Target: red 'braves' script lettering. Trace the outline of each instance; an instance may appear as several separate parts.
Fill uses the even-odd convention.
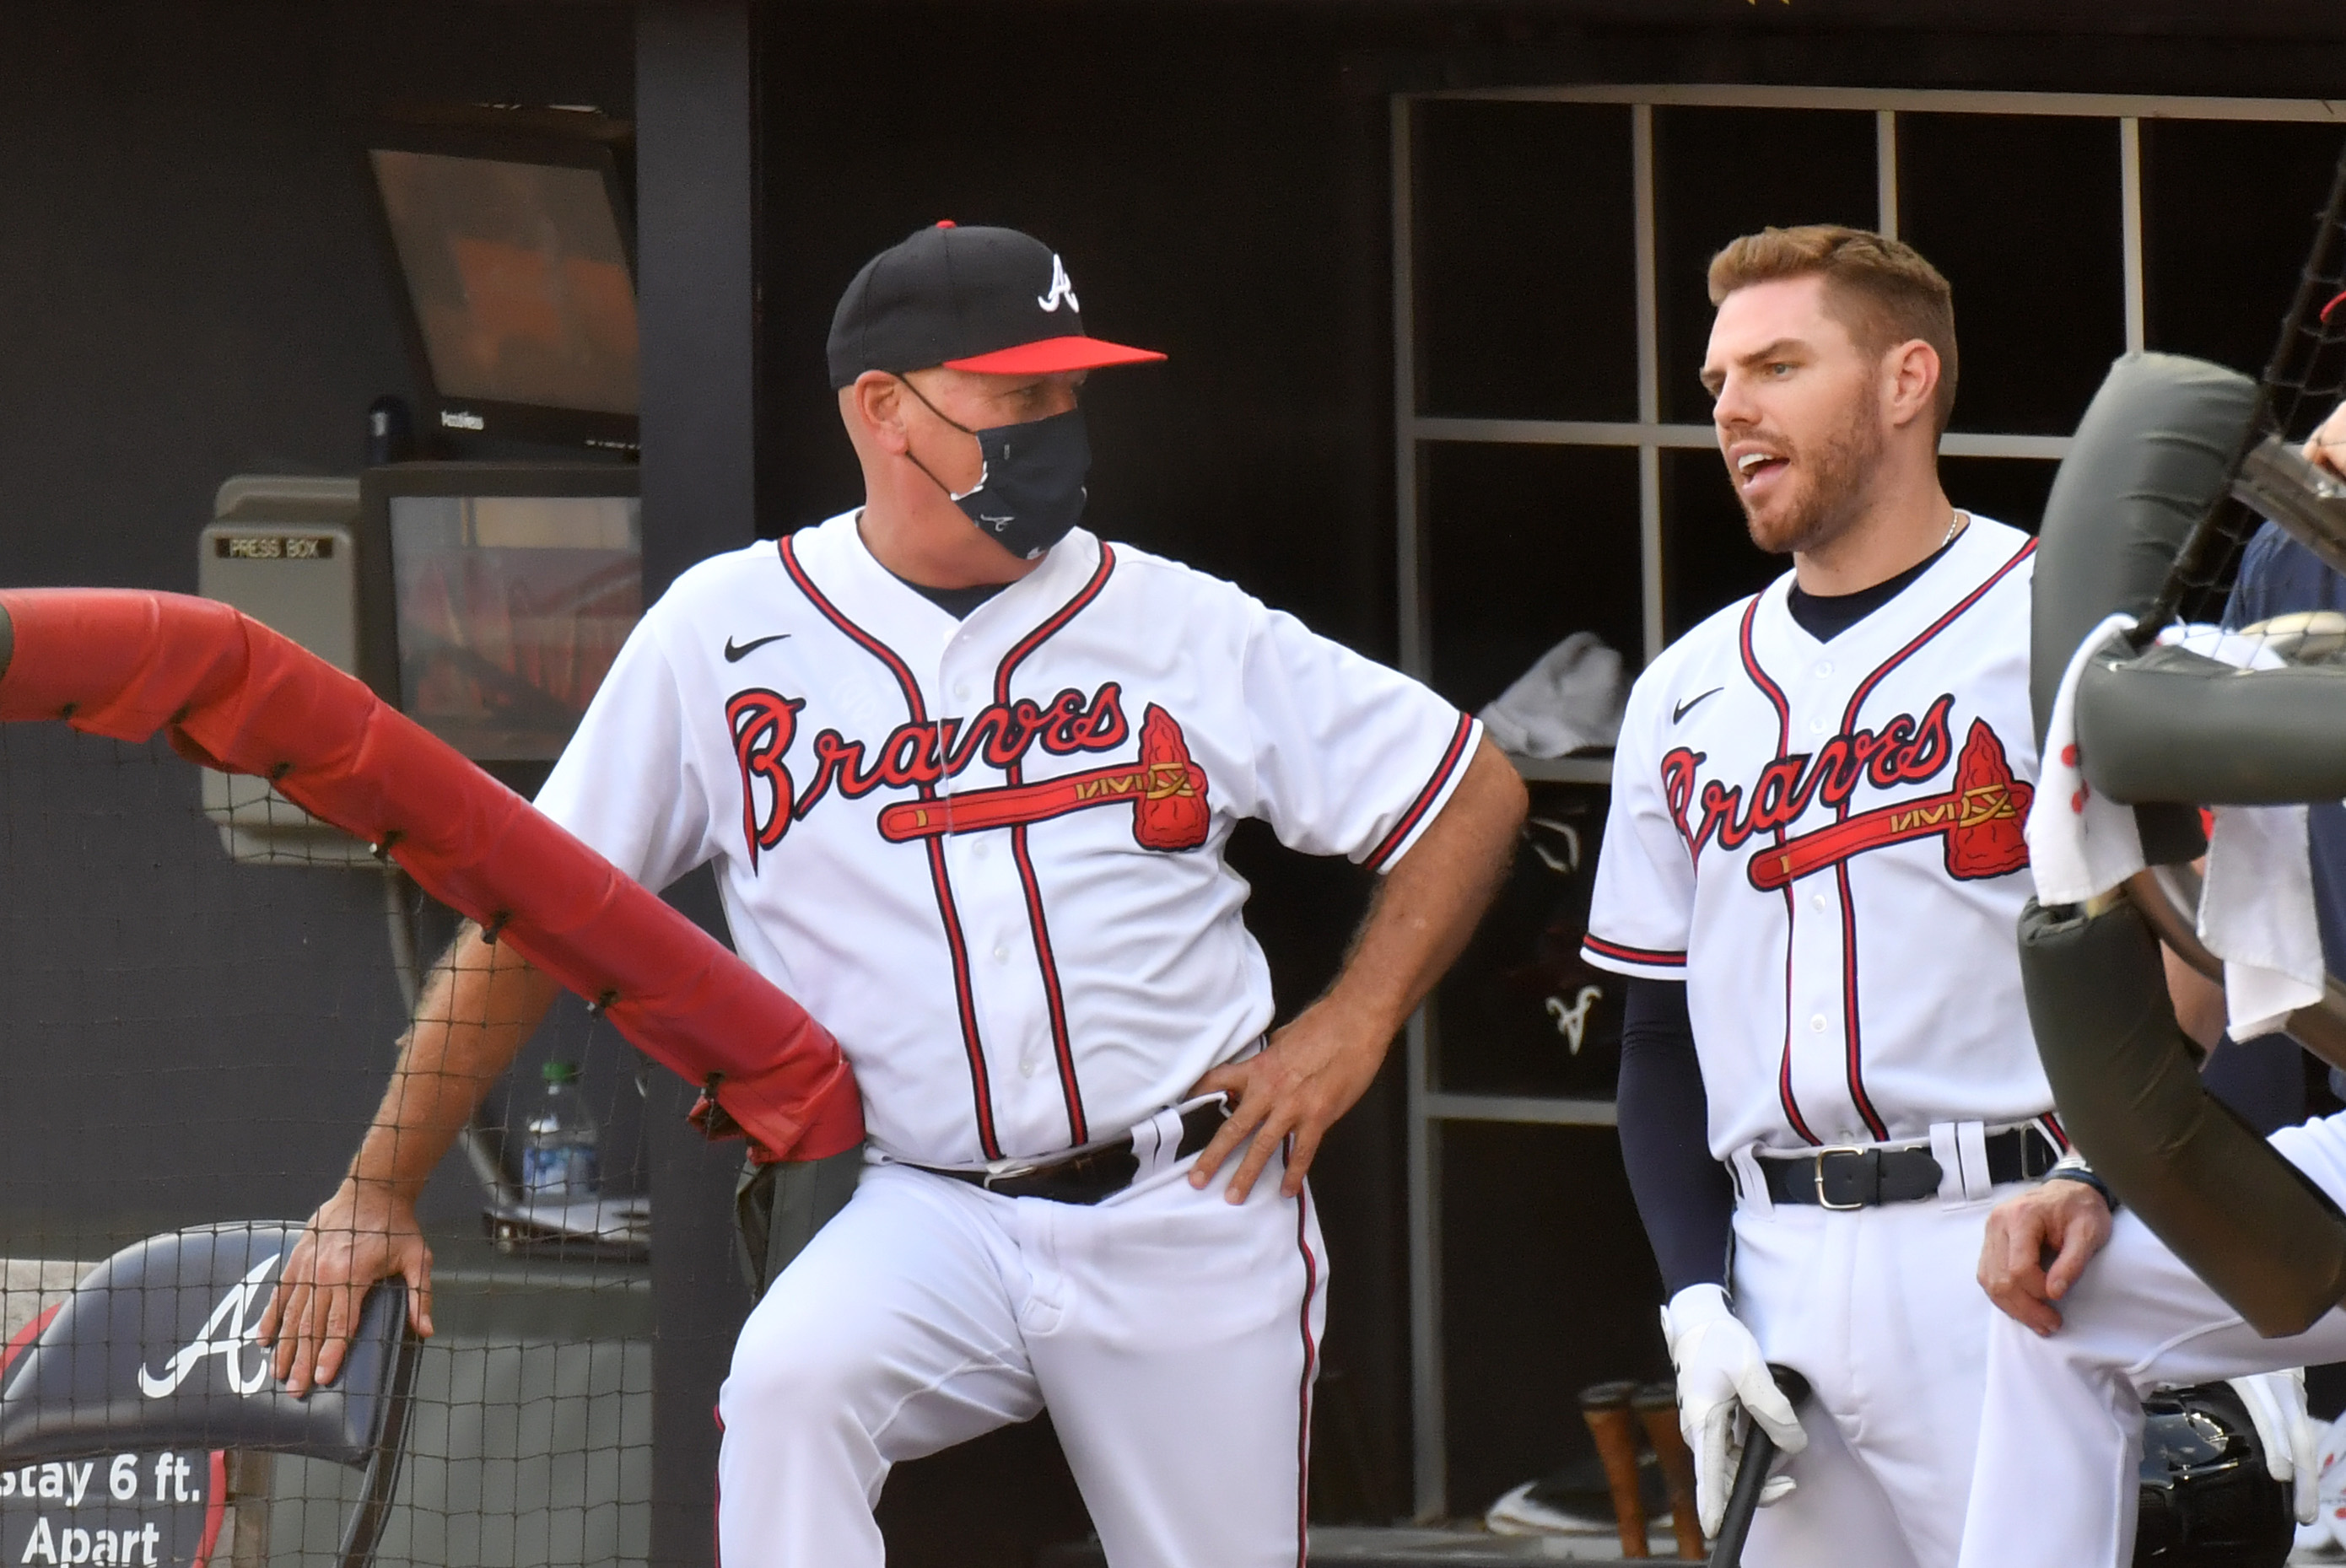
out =
[[[785,697],[768,689],[750,688],[735,694],[727,701],[727,718],[742,779],[745,841],[751,870],[755,871],[760,852],[780,843],[790,820],[788,808],[795,791],[783,758],[795,734],[798,715],[804,699]]]
[[[1745,786],[1697,780],[1705,754],[1683,748],[1669,750],[1661,764],[1664,801],[1694,858],[1715,838],[1720,848],[1734,851],[1756,834],[1777,832],[1798,820],[1815,800],[1836,810],[1851,798],[1861,780],[1877,789],[1925,782],[1944,769],[1955,756],[1947,724],[1953,696],[1943,693],[1918,719],[1904,712],[1892,717],[1879,728],[1836,733],[1813,753],[1793,753],[1765,763],[1746,796]]]
[[[925,789],[961,773],[979,759],[997,770],[1016,767],[1036,748],[1055,757],[1109,750],[1121,746],[1131,735],[1117,682],[1105,682],[1089,697],[1071,687],[1044,705],[1028,698],[990,705],[965,721],[955,717],[898,726],[873,746],[826,727],[812,738],[812,778],[800,794],[782,759],[794,737],[802,700],[760,689],[743,691],[728,700],[728,718],[742,778],[745,840],[753,871],[760,850],[771,849],[834,788],[846,799],[858,799],[879,788]]]

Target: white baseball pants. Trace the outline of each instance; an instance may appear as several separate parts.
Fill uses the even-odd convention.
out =
[[[2157,1389],[2346,1359],[2346,1314],[2333,1309],[2301,1336],[2263,1339],[2184,1266],[2134,1215],[2121,1210],[2110,1243],[2063,1303],[2064,1327],[2045,1339],[1997,1312],[1990,1330],[1985,1405],[1962,1560],[1964,1568],[2110,1568],[2131,1561],[2137,1520],[2143,1396]],[[2334,1198],[2346,1202],[2346,1115],[2280,1130],[2270,1141]]]
[[[1974,1276],[1987,1211],[2008,1186],[1966,1200],[1959,1196],[1834,1213],[1809,1206],[1740,1207],[1736,1217],[1732,1282],[1735,1311],[1750,1329],[1768,1359],[1804,1374],[1813,1393],[1799,1412],[1810,1446],[1784,1465],[1798,1484],[1792,1494],[1758,1512],[1742,1560],[1750,1568],[1811,1568],[1837,1563],[1876,1568],[1951,1568],[1956,1562],[1980,1405],[1991,1307]]]
[[[1311,1389],[1324,1317],[1326,1259],[1311,1197],[1283,1198],[1275,1158],[1241,1207],[1225,1201],[1227,1171],[1201,1192],[1187,1183],[1188,1160],[1096,1207],[1005,1197],[900,1165],[868,1167],[853,1198],[775,1281],[743,1329],[720,1399],[719,1541],[723,1568],[880,1568],[884,1548],[872,1512],[891,1467],[1048,1410],[1113,1568],[1298,1568],[1302,1557]]]

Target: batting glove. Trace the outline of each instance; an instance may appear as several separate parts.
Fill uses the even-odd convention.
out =
[[[1698,1511],[1704,1535],[1715,1536],[1719,1530],[1744,1444],[1740,1414],[1758,1423],[1785,1456],[1800,1453],[1809,1441],[1789,1401],[1777,1386],[1754,1337],[1735,1317],[1720,1285],[1700,1284],[1682,1289],[1662,1310],[1662,1325],[1676,1371],[1681,1431],[1692,1453],[1696,1473]],[[1762,1492],[1761,1503],[1772,1503],[1795,1489],[1790,1476],[1774,1476]]]
[[[2300,1523],[2311,1523],[2319,1511],[2319,1433],[2307,1410],[2303,1368],[2230,1379],[2228,1383],[2241,1397],[2264,1450],[2269,1472],[2275,1481],[2292,1487],[2295,1515]]]

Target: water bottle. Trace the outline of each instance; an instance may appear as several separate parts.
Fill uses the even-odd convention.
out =
[[[577,1064],[566,1062],[548,1062],[542,1070],[546,1095],[536,1114],[528,1120],[523,1156],[523,1184],[527,1198],[533,1202],[566,1203],[595,1199],[599,1188],[598,1129],[579,1097]]]

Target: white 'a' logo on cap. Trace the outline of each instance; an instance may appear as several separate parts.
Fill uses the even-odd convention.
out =
[[[1063,300],[1069,308],[1080,311],[1080,305],[1060,258],[1054,253],[1052,276],[1047,293],[1037,297],[1038,307],[1046,311],[1056,312]]]

